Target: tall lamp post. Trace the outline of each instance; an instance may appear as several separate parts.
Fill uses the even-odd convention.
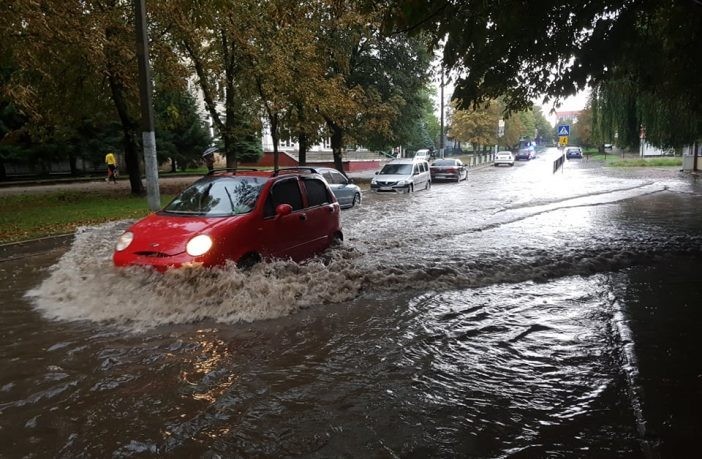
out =
[[[441,67],[440,100],[440,136],[440,142],[439,157],[443,159],[445,155],[444,152],[444,75],[443,64]]]
[[[144,0],[134,0],[135,8],[138,64],[139,70],[139,87],[140,95],[142,139],[147,189],[147,201],[150,210],[155,211],[161,208],[158,181],[158,166],[157,161],[153,111],[151,98],[152,90],[152,84],[150,75],[148,42],[146,26],[146,20]]]

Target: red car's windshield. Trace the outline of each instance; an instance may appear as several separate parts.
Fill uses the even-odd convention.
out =
[[[220,177],[200,180],[185,190],[162,210],[167,213],[206,216],[227,216],[243,214],[251,211],[254,207],[266,178],[252,177]]]

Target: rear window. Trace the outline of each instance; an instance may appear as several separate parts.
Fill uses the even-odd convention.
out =
[[[320,180],[311,178],[304,178],[305,188],[307,192],[309,207],[311,207],[329,204],[331,201],[327,192],[327,187],[325,183]]]
[[[267,179],[255,177],[226,177],[228,178],[207,179],[198,181],[183,191],[162,210],[166,213],[205,216],[228,216],[248,213],[253,209],[263,186]]]
[[[455,161],[453,160],[437,160],[431,165],[434,166],[453,166],[455,165]]]

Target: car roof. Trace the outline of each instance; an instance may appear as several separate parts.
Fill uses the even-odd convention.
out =
[[[398,158],[400,159],[396,159],[392,160],[386,164],[412,164],[416,161],[412,158]]]

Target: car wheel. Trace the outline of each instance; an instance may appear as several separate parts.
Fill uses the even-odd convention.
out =
[[[355,193],[352,202],[351,207],[354,207],[361,204],[361,194],[359,193]]]
[[[337,232],[331,237],[331,241],[330,246],[333,247],[337,247],[343,244],[343,235],[341,232]]]
[[[240,258],[237,263],[237,267],[240,269],[245,270],[250,268],[261,261],[260,255],[256,253],[249,253]]]
[[[432,181],[428,180],[425,187],[425,191],[426,189],[427,191],[431,189],[431,182]]]

